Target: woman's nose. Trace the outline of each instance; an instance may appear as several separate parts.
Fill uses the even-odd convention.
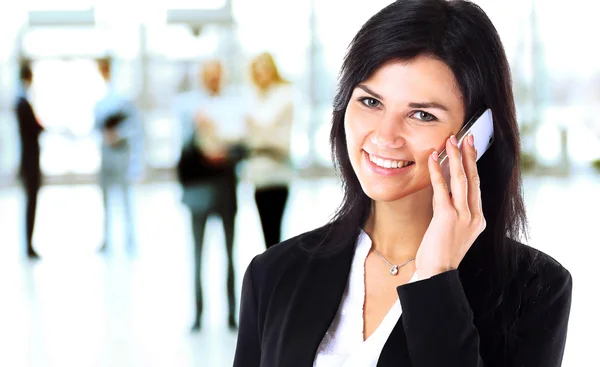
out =
[[[401,124],[398,120],[387,119],[387,121],[382,121],[379,125],[377,129],[373,132],[370,138],[372,143],[377,146],[381,148],[386,148],[393,149],[403,147],[405,140],[402,133]]]

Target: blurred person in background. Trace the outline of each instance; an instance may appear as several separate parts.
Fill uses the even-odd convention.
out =
[[[528,228],[520,173],[520,139],[508,60],[495,27],[480,7],[465,0],[404,0],[391,3],[367,21],[352,40],[342,66],[332,115],[331,142],[334,162],[341,175],[344,200],[329,224],[281,243],[256,256],[247,268],[242,289],[240,324],[234,366],[335,366],[492,367],[558,367],[562,364],[571,307],[572,279],[569,271],[549,255],[518,242],[527,236]],[[480,110],[492,110],[495,139],[478,162],[474,135],[467,136],[459,148],[455,134]],[[451,179],[446,184],[438,154],[446,149]]]
[[[239,102],[231,92],[224,87],[224,72],[222,63],[218,60],[210,60],[203,64],[198,75],[201,88],[182,96],[178,112],[182,130],[182,150],[177,169],[179,180],[183,188],[183,203],[190,209],[194,242],[195,318],[192,327],[193,332],[200,330],[203,307],[202,276],[202,253],[206,223],[210,215],[215,214],[221,218],[223,225],[227,258],[227,274],[228,324],[230,329],[237,329],[236,315],[235,278],[233,254],[235,227],[235,219],[237,211],[237,186],[238,180],[236,170],[237,163],[243,156],[243,149],[239,142],[242,135],[243,119]]]
[[[105,216],[104,229],[104,242],[99,250],[105,252],[109,246],[111,228],[114,228],[111,214],[116,206],[112,205],[111,189],[116,189],[120,192],[124,209],[126,240],[128,252],[133,253],[135,245],[134,213],[131,187],[132,183],[140,177],[142,169],[142,128],[139,113],[133,102],[116,91],[112,83],[112,61],[109,57],[97,60],[98,69],[106,84],[106,91],[102,99],[97,102],[94,109],[95,127],[102,134],[101,153],[101,164],[99,178],[99,182],[102,192]]]
[[[30,103],[28,97],[28,92],[33,81],[33,74],[30,63],[31,62],[25,61],[20,64],[19,77],[20,84],[15,107],[16,118],[18,122],[21,147],[21,156],[19,174],[25,190],[26,198],[26,216],[25,220],[26,228],[26,244],[27,256],[31,259],[35,259],[39,257],[35,250],[32,242],[34,230],[38,195],[42,182],[42,176],[40,166],[40,151],[39,136],[45,130],[38,120]]]
[[[255,199],[267,249],[281,241],[281,225],[289,193],[289,184],[293,176],[293,171],[291,163],[291,135],[294,116],[294,96],[292,84],[282,78],[273,57],[270,53],[264,52],[255,57],[250,66],[251,78],[253,86],[248,103],[249,110],[246,118],[248,135],[247,140],[251,155],[245,166],[245,177],[255,188]]]

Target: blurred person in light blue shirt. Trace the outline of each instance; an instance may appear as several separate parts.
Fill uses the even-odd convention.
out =
[[[134,219],[132,199],[131,184],[140,178],[143,169],[142,165],[143,137],[140,115],[133,102],[118,93],[111,84],[111,59],[98,59],[98,67],[107,87],[105,95],[97,103],[94,109],[95,127],[102,134],[101,153],[101,164],[99,182],[102,191],[105,214],[104,241],[100,251],[105,251],[109,246],[109,230],[112,226],[111,207],[112,198],[111,189],[117,189],[122,195],[125,220],[125,228],[127,239],[127,247],[130,252],[134,250]]]

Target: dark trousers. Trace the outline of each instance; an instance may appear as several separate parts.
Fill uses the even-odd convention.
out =
[[[236,192],[236,183],[226,179],[213,185],[215,189],[214,204],[204,210],[192,210],[192,228],[194,240],[194,267],[195,289],[196,311],[196,322],[199,324],[203,310],[202,271],[202,253],[206,223],[211,214],[215,214],[221,217],[225,236],[225,241],[227,257],[227,286],[228,308],[229,321],[230,325],[235,323],[236,308],[235,287],[235,274],[233,260],[233,253],[235,226],[235,218],[237,209],[236,204],[237,199]]]
[[[37,175],[32,175],[29,177],[24,177],[23,180],[26,198],[26,219],[25,223],[26,225],[26,247],[28,255],[34,253],[33,243],[32,240],[34,231],[36,214],[38,194],[41,186],[41,177]]]
[[[255,200],[259,214],[265,240],[266,248],[273,246],[281,241],[281,226],[283,216],[289,193],[289,190],[287,186],[275,186],[277,187],[272,187],[257,189],[255,193]]]

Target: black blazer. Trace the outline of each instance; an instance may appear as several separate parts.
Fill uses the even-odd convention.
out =
[[[523,260],[514,281],[522,290],[512,321],[499,322],[484,309],[482,300],[489,291],[485,270],[477,275],[463,274],[462,269],[447,272],[423,281],[407,284],[397,288],[403,314],[387,340],[379,359],[377,366],[420,367],[442,367],[447,366],[466,367],[497,366],[552,367],[561,365],[566,337],[571,298],[572,282],[569,272],[551,257],[522,244],[509,240],[511,246],[515,246],[525,255],[522,259],[537,259],[539,266],[532,268],[529,260]],[[254,258],[248,267],[243,282],[238,340],[234,363],[234,367],[305,367],[312,366],[319,344],[335,316],[345,289],[354,252],[356,238],[347,240],[340,251],[326,255],[321,245],[331,228],[327,225],[276,245]]]

